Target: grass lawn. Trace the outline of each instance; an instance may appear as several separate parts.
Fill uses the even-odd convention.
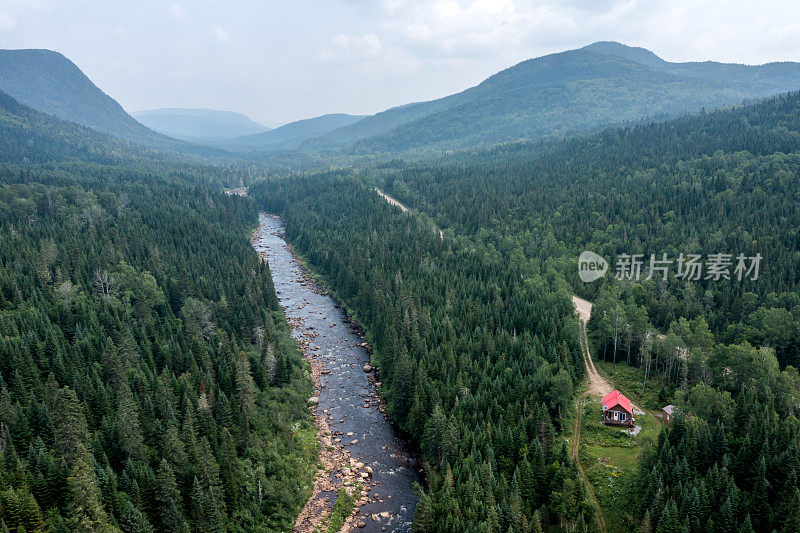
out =
[[[582,424],[580,459],[604,512],[609,532],[632,532],[637,526],[640,517],[629,514],[635,511],[627,504],[639,458],[646,447],[654,443],[662,426],[662,420],[649,413],[636,416],[636,422],[642,429],[635,437],[622,428],[603,425],[601,421],[601,405],[599,396],[590,396],[585,399]],[[639,399],[632,395],[635,403]],[[613,381],[612,375],[605,374]]]

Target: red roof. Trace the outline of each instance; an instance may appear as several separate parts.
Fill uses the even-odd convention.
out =
[[[632,414],[631,404],[629,399],[617,390],[615,390],[602,397],[602,407],[604,411],[614,407],[618,405],[622,407],[627,413]]]

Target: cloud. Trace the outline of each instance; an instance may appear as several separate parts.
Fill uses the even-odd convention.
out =
[[[467,1],[445,0],[384,0],[385,22],[383,28],[397,43],[418,56],[445,58],[475,59],[487,55],[511,55],[532,49],[532,43],[562,41],[622,16],[636,0],[617,0],[591,5],[586,2],[530,2],[514,0],[477,0]]]
[[[368,74],[375,78],[400,77],[418,69],[418,62],[401,48],[385,46],[375,33],[367,33],[360,35],[350,35],[340,34],[332,38],[327,47],[317,54],[316,63],[336,68],[343,76]]]
[[[212,29],[213,36],[216,44],[220,46],[224,45],[228,43],[230,39],[228,31],[220,26],[214,26]]]
[[[127,43],[131,43],[131,38],[130,31],[125,27],[118,27],[115,31],[116,35],[122,42]]]
[[[183,18],[184,13],[182,5],[174,1],[170,6],[170,16],[175,19],[179,19]]]
[[[17,24],[17,20],[7,13],[3,12],[0,12],[0,31],[9,31],[14,29]]]
[[[385,50],[379,38],[373,33],[356,36],[350,36],[342,34],[336,36],[331,39],[330,45],[318,54],[318,58],[324,62],[336,63],[349,62],[353,61],[360,62],[378,59]]]
[[[666,3],[659,0],[610,0],[602,2],[583,0],[381,0],[374,4],[374,28],[368,35],[347,34],[336,37],[337,42],[319,55],[360,58],[352,50],[371,51],[369,39],[380,44],[384,53],[389,50],[428,69],[460,68],[467,64],[477,65],[482,62],[499,66],[508,66],[518,61],[561,50],[579,47],[600,40],[614,40],[647,47],[669,59],[728,59],[732,56],[744,61],[755,62],[771,50],[774,55],[800,52],[796,37],[798,24],[799,9],[796,0],[778,0],[766,6],[747,2],[676,0]],[[759,35],[759,39],[741,41],[741,35]]]

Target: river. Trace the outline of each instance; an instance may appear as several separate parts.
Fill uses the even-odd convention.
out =
[[[262,213],[259,218],[260,225],[253,239],[253,246],[269,263],[277,295],[292,327],[292,334],[302,347],[314,370],[316,393],[319,402],[314,409],[322,447],[321,456],[323,464],[331,470],[329,475],[323,471],[316,477],[314,494],[298,520],[297,530],[312,530],[323,510],[332,506],[337,490],[344,484],[352,487],[357,481],[364,486],[358,512],[350,522],[352,528],[364,527],[361,531],[410,531],[416,502],[411,483],[420,481],[418,460],[408,450],[408,443],[398,436],[386,415],[377,394],[375,372],[364,372],[364,365],[369,363],[369,352],[363,339],[336,302],[305,275],[299,263],[284,239],[284,225],[279,218]]]

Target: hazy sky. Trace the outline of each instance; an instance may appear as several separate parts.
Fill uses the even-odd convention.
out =
[[[608,39],[646,47],[668,60],[715,60],[751,63],[800,59],[800,1],[704,0],[314,0],[198,0],[160,1],[75,0],[0,0],[0,48],[50,48],[68,56],[100,87],[130,111],[158,107],[202,107],[239,111],[270,125],[331,112],[366,114],[411,101],[440,97],[473,85],[488,76],[525,59]]]

